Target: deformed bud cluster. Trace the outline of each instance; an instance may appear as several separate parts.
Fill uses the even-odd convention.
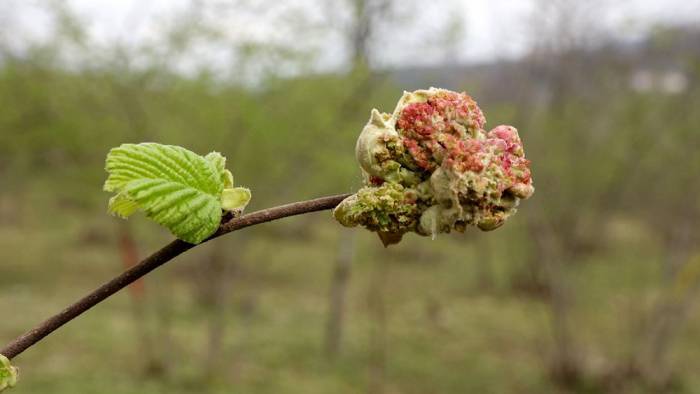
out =
[[[489,131],[484,130],[486,119],[477,104],[469,95],[442,89],[432,89],[405,92],[391,115],[374,109],[357,142],[356,156],[363,173],[364,187],[341,203],[334,211],[335,218],[345,226],[363,226],[378,233],[385,244],[397,243],[406,231],[433,236],[453,230],[464,231],[467,225],[474,225],[485,231],[497,228],[515,212],[520,199],[530,198],[534,191],[529,166],[517,131],[513,126],[500,125]]]

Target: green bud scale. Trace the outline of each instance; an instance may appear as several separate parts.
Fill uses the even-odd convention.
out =
[[[12,366],[8,358],[1,354],[0,355],[0,391],[4,391],[6,389],[14,387],[16,385],[18,378],[18,369]]]

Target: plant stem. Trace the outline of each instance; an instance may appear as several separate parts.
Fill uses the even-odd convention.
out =
[[[145,259],[135,266],[119,275],[63,310],[14,340],[0,350],[0,354],[12,359],[47,336],[57,329],[150,272],[188,250],[197,246],[180,240],[175,240]],[[231,220],[221,225],[217,232],[198,245],[226,234],[243,228],[287,217],[329,209],[333,208],[349,195],[343,194],[287,204],[254,212]]]

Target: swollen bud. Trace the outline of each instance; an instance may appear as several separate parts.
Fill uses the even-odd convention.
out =
[[[360,134],[356,147],[356,157],[363,173],[364,187],[341,203],[334,211],[335,218],[345,226],[362,226],[378,233],[385,245],[398,242],[405,232],[415,232],[429,237],[454,230],[462,232],[470,224],[487,231],[500,227],[515,212],[520,200],[529,198],[534,192],[529,166],[517,130],[511,126],[501,125],[489,131],[484,130],[486,119],[475,101],[465,93],[458,93],[442,89],[432,89],[405,92],[392,114],[372,110],[369,121]]]

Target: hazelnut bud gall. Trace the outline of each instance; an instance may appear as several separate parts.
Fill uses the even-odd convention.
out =
[[[341,224],[348,226],[360,225],[379,234],[385,244],[398,242],[405,232],[414,232],[425,236],[464,230],[467,225],[473,225],[485,231],[500,227],[515,212],[520,200],[528,198],[534,193],[529,165],[517,130],[513,126],[501,125],[487,132],[484,128],[486,119],[477,104],[468,94],[432,88],[413,92],[405,92],[392,114],[372,110],[369,121],[362,131],[356,145],[356,157],[364,176],[364,187],[341,203],[334,211],[334,215]]]

